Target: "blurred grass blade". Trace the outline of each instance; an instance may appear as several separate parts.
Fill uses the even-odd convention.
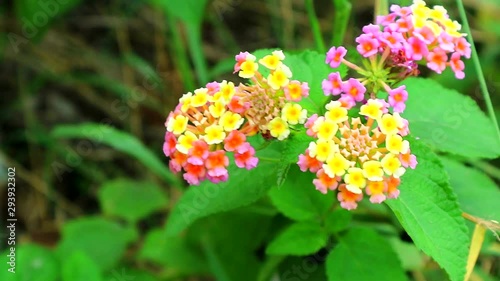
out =
[[[486,228],[482,225],[478,223],[475,226],[471,242],[467,264],[467,271],[466,275],[464,279],[465,281],[469,280],[469,278],[473,270],[480,252],[485,236]]]
[[[155,88],[158,87],[163,91],[164,87],[163,80],[157,72],[155,68],[147,61],[133,52],[128,52],[130,53],[125,53],[123,58],[126,63],[135,69],[144,77],[145,82],[141,86],[147,85],[145,84],[148,83]]]
[[[205,84],[209,81],[208,75],[208,71],[206,59],[202,47],[203,44],[201,36],[201,24],[186,23],[187,31],[187,36],[189,47],[190,53],[194,63],[198,77],[199,82]]]
[[[468,22],[464,6],[462,0],[457,0],[456,2],[458,7],[463,26],[463,31],[468,34],[467,39],[471,46],[471,56],[474,63],[481,90],[487,107],[488,113],[495,127],[498,138],[500,139],[500,128],[496,119],[495,111],[492,103],[491,99],[481,66],[476,48],[472,37],[472,33],[470,28]]]
[[[166,181],[171,184],[177,187],[181,186],[179,179],[173,174],[170,171],[153,152],[146,147],[134,136],[106,125],[94,123],[82,123],[75,125],[60,125],[52,130],[51,135],[56,138],[65,138],[69,139],[78,138],[84,138],[108,145],[119,151],[123,152],[134,157]],[[158,151],[158,154],[162,154],[160,147],[154,151]]]
[[[375,0],[374,13],[374,22],[376,22],[376,20],[377,16],[382,15],[387,15],[389,10],[388,1],[389,0]]]
[[[342,45],[349,20],[352,7],[351,3],[347,0],[333,0],[334,8],[334,16],[333,29],[332,46],[338,46]]]
[[[314,9],[314,4],[313,0],[306,0],[305,5],[307,12],[312,31],[316,46],[317,51],[321,53],[325,53],[326,49],[325,44],[323,39],[319,22]]]
[[[191,68],[189,59],[179,31],[177,25],[177,21],[171,16],[167,16],[168,25],[171,37],[171,40],[169,40],[171,50],[170,50],[173,54],[177,54],[174,57],[174,61],[180,73],[184,86],[185,90],[189,91],[194,90],[195,86],[194,78],[191,72]]]

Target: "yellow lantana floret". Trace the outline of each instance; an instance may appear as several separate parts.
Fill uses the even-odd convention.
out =
[[[282,63],[282,61],[285,57],[282,51],[281,50],[279,51],[275,51],[270,55],[268,55],[258,61],[262,64],[262,65],[269,69],[274,70],[279,67]]]
[[[371,160],[370,161],[364,162],[363,165],[363,173],[366,178],[371,181],[382,181],[384,173],[382,167],[381,163],[379,161]]]
[[[193,145],[191,144],[195,141],[198,140],[195,134],[189,131],[187,131],[187,132],[179,137],[178,142],[176,145],[176,149],[180,152],[184,154],[187,154],[189,150]]]
[[[220,88],[219,92],[221,93],[221,98],[223,98],[226,103],[229,103],[234,95],[235,91],[235,87],[233,82],[228,82],[225,80],[220,83]]]
[[[389,135],[386,139],[386,147],[389,151],[390,152],[394,154],[405,154],[408,152],[409,148],[409,143],[407,140],[403,140],[401,136],[396,134],[397,135]]]
[[[369,99],[366,104],[362,105],[360,109],[360,115],[366,116],[373,119],[379,119],[382,115],[383,114],[382,109],[383,105],[380,101],[372,99]]]
[[[290,131],[288,127],[288,125],[282,118],[278,117],[275,118],[269,122],[268,127],[270,134],[274,137],[279,139],[280,140],[287,138],[290,133]]]
[[[179,99],[179,103],[181,104],[181,111],[185,113],[190,107],[191,105],[192,98],[192,94],[193,93],[189,92],[185,94]]]
[[[289,79],[292,75],[291,71],[290,70],[287,66],[282,64],[274,71],[270,74],[269,75],[267,79],[268,80],[268,84],[275,90],[281,89],[280,88],[288,85],[289,81]]]
[[[326,119],[334,122],[337,123],[343,122],[348,119],[348,113],[346,108],[342,106],[342,103],[338,101],[332,101],[325,106],[325,107],[328,111],[325,115]]]
[[[339,127],[338,127],[337,123],[331,120],[320,117],[314,123],[312,129],[317,135],[318,139],[327,139],[329,140],[333,138],[337,132]]]
[[[310,143],[308,148],[309,152],[309,156],[315,158],[320,161],[324,162],[331,158],[334,154],[334,153],[338,152],[338,146],[331,140],[320,139],[319,141],[313,142]]]
[[[210,113],[213,117],[218,118],[222,116],[226,111],[226,109],[224,103],[220,101],[215,101],[214,103],[209,106],[209,111]]]
[[[226,132],[228,132],[239,129],[242,124],[243,124],[244,120],[238,113],[234,113],[230,111],[226,111],[221,117],[219,121],[219,122]]]
[[[212,125],[205,128],[205,134],[203,138],[209,145],[213,144],[217,144],[222,142],[226,136],[226,134],[222,126],[215,124]]]
[[[194,91],[194,95],[191,100],[191,105],[194,107],[198,107],[203,106],[207,103],[209,98],[208,91],[206,88],[201,88]]]
[[[307,117],[307,111],[304,109],[298,104],[286,103],[282,110],[281,118],[290,124],[294,125],[299,123],[302,124],[304,123]]]
[[[246,56],[246,60],[240,65],[240,70],[238,74],[240,77],[245,78],[252,78],[255,74],[255,73],[258,69],[258,65],[255,61],[256,57],[250,54]]]
[[[388,113],[386,114],[385,114],[379,119],[377,121],[381,132],[386,135],[393,135],[398,133],[400,128],[403,126],[403,121],[399,114],[394,112],[394,116]]]
[[[344,180],[346,184],[346,189],[353,193],[358,194],[362,193],[361,188],[364,188],[366,185],[366,180],[362,169],[355,167],[353,168],[349,168],[346,175],[344,176]]]
[[[186,130],[188,122],[188,118],[185,116],[181,115],[177,115],[176,117],[170,118],[169,119],[167,123],[167,131],[174,133],[175,135],[179,135],[183,133]]]
[[[327,160],[326,164],[323,164],[322,168],[329,177],[333,178],[336,176],[340,176],[344,175],[347,169],[351,166],[351,162],[349,161],[343,156],[339,153],[334,153],[334,155]]]
[[[394,178],[398,178],[401,176],[405,173],[405,168],[401,167],[401,163],[399,159],[393,154],[389,153],[381,160],[382,167],[385,173],[390,176],[391,174]]]

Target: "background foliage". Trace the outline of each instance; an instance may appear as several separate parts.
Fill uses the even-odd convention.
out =
[[[1,2],[0,65],[2,91],[0,125],[1,202],[7,202],[6,167],[16,167],[17,257],[16,275],[12,275],[2,268],[0,280],[74,281],[187,280],[463,280],[474,224],[462,217],[464,212],[478,219],[499,221],[500,142],[486,112],[473,63],[466,61],[466,79],[457,82],[450,70],[440,76],[423,71],[423,77],[405,80],[410,95],[404,117],[410,120],[412,150],[419,158],[419,167],[404,175],[400,198],[381,205],[363,204],[354,213],[340,209],[334,197],[322,195],[311,186],[312,175],[299,172],[294,155],[303,151],[309,142],[307,137],[294,137],[282,143],[273,143],[257,153],[264,160],[252,171],[230,171],[231,181],[217,185],[209,183],[190,188],[168,170],[168,161],[161,152],[165,118],[182,94],[210,81],[225,79],[239,81],[231,74],[235,56],[239,51],[275,48],[287,50],[287,62],[297,79],[310,82],[313,101],[302,105],[311,112],[319,112],[325,100],[318,87],[330,70],[324,63],[324,50],[334,43],[351,46],[361,27],[373,20],[373,1],[321,0],[293,0],[247,1],[238,0],[140,1],[21,0]],[[464,1],[489,91],[499,117],[500,113],[499,18],[500,6],[495,0]],[[500,244],[488,229],[471,280],[493,280],[500,275]],[[453,18],[460,19],[454,1],[427,1],[445,6]],[[264,140],[257,137],[252,140],[256,147],[264,146]],[[404,5],[411,1],[392,1]],[[265,51],[255,51],[261,57]]]

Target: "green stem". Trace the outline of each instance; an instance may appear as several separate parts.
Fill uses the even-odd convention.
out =
[[[185,90],[194,90],[195,86],[194,78],[191,73],[189,59],[187,54],[178,29],[177,26],[177,21],[173,17],[167,16],[168,24],[171,34],[171,38],[170,42],[172,53],[176,54],[174,60],[180,73],[184,86]]]
[[[352,7],[352,4],[347,0],[333,0],[334,8],[334,15],[333,30],[332,45],[337,46],[342,45],[349,20]]]
[[[198,77],[199,82],[203,84],[207,83],[209,79],[208,78],[208,70],[206,60],[202,49],[201,30],[201,26],[198,24],[186,23],[187,32],[187,36],[189,47],[190,53],[193,59],[196,70]]]
[[[468,41],[471,46],[471,52],[472,58],[478,78],[481,90],[487,107],[488,113],[495,127],[497,135],[500,140],[500,131],[497,120],[496,121],[495,113],[488,90],[486,83],[480,63],[478,54],[477,53],[471,31],[468,22],[464,6],[461,0],[456,0],[463,26],[464,30],[468,35]]]
[[[376,22],[376,17],[380,15],[387,15],[389,9],[387,0],[375,0],[374,15],[374,22]]]
[[[312,28],[313,35],[315,42],[317,50],[321,53],[325,53],[326,51],[325,43],[324,42],[321,31],[319,21],[316,15],[314,8],[313,0],[306,0],[305,5],[310,23]]]

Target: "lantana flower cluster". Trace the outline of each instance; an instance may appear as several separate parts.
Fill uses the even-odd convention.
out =
[[[356,72],[358,77],[353,77],[343,80],[340,72],[333,72],[321,83],[324,95],[331,96],[335,99],[327,104],[325,116],[311,115],[305,124],[308,135],[315,138],[303,154],[299,155],[298,164],[301,170],[316,173],[316,178],[312,181],[317,190],[325,194],[337,189],[337,197],[344,209],[355,209],[364,195],[369,196],[372,203],[380,203],[389,198],[397,198],[399,194],[398,186],[407,168],[415,169],[417,162],[416,156],[411,153],[409,142],[403,138],[409,134],[408,121],[399,115],[405,111],[408,94],[404,85],[398,86],[406,77],[419,75],[418,65],[422,63],[435,72],[440,73],[450,66],[459,80],[464,77],[464,64],[461,57],[470,58],[470,46],[460,31],[460,24],[450,19],[445,9],[441,6],[427,7],[424,1],[417,0],[409,7],[391,6],[391,13],[385,16],[379,16],[376,25],[372,24],[365,26],[361,35],[356,38],[357,45],[356,49],[363,59],[360,66],[346,59],[347,49],[341,46],[331,48],[326,55],[326,63],[335,68],[343,64]],[[379,98],[381,90],[387,93],[386,98]]]
[[[290,132],[290,126],[304,123],[307,117],[307,112],[297,102],[308,95],[309,89],[308,84],[294,80],[290,81],[292,74],[289,68],[282,62],[285,57],[282,51],[275,51],[256,62],[256,57],[247,52],[243,52],[236,56],[235,72],[241,77],[250,79],[252,83],[248,85],[241,84],[236,87],[233,82],[226,81],[209,83],[204,87],[183,95],[174,111],[170,113],[165,123],[167,129],[163,149],[166,156],[170,157],[169,166],[172,171],[177,173],[183,171],[183,177],[191,185],[197,185],[202,181],[207,179],[215,183],[228,180],[228,173],[229,159],[227,153],[233,153],[236,166],[240,168],[245,168],[249,170],[256,167],[259,159],[255,156],[255,148],[247,141],[247,137],[259,133],[269,138],[276,138],[280,140],[287,138]],[[260,65],[270,70],[270,74],[265,79],[258,69]]]

